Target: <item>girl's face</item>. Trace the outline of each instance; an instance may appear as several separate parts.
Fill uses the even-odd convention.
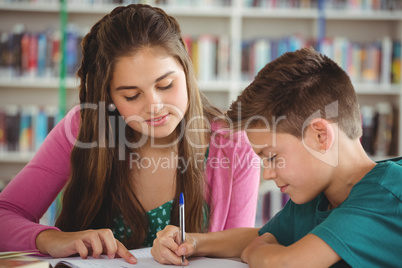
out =
[[[143,48],[132,56],[123,57],[119,59],[115,67],[110,85],[110,93],[112,101],[121,115],[129,126],[134,130],[147,136],[159,139],[167,138],[175,129],[184,116],[186,112],[188,104],[188,98],[185,74],[182,67],[173,57],[165,55],[152,48]]]

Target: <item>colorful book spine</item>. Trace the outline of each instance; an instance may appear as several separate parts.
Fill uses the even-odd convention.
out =
[[[199,66],[198,81],[211,81],[216,80],[216,59],[217,61],[216,48],[217,42],[215,37],[211,35],[204,34],[199,36],[198,40],[199,46],[198,53],[199,53],[198,57],[199,61],[198,62]]]
[[[37,48],[38,46],[37,53],[37,76],[40,77],[45,77],[46,75],[46,67],[47,47],[47,37],[45,32],[43,32],[38,34],[38,43]]]
[[[259,38],[251,40],[243,40],[242,44],[241,65],[241,76],[242,80],[248,80],[252,79],[266,64],[282,55],[282,54],[290,51],[294,51],[303,47],[307,46],[309,43],[302,36],[298,35],[294,35],[276,39],[270,38]]]
[[[20,122],[20,113],[17,105],[7,105],[9,106],[5,106],[6,116],[5,123],[6,121],[6,129],[7,147],[7,151],[19,151],[19,144]]]
[[[7,150],[7,146],[6,125],[6,110],[0,107],[0,152],[3,152]]]
[[[401,82],[402,69],[401,68],[402,57],[401,56],[402,52],[401,41],[397,40],[395,41],[393,41],[392,54],[392,64],[391,71],[392,83],[396,84],[400,84]]]
[[[198,80],[204,82],[223,80],[228,80],[230,71],[230,41],[228,35],[217,36],[208,34],[204,34],[199,36],[194,36],[184,35],[183,38],[184,43],[192,61],[194,72]]]
[[[38,112],[37,114],[35,132],[35,136],[34,134],[35,140],[35,150],[38,150],[45,139],[48,133],[47,120],[47,116],[45,111],[43,107],[41,107]]]
[[[33,133],[34,123],[35,113],[34,108],[29,106],[26,106],[22,108],[21,113],[19,139],[19,147],[21,152],[29,152],[33,150],[33,145],[34,139]]]
[[[361,143],[367,154],[379,157],[387,157],[397,155],[396,148],[398,123],[397,112],[392,103],[386,102],[379,102],[375,105],[363,105],[361,108],[361,113],[363,132],[361,139]]]
[[[373,106],[363,105],[360,110],[361,110],[361,114],[363,133],[361,138],[361,142],[363,147],[367,154],[372,155],[376,154],[375,153],[374,147],[375,135],[375,110]]]
[[[42,77],[58,77],[60,66],[60,35],[59,31],[54,31],[50,29],[40,32],[30,32],[26,31],[23,25],[17,24],[11,33],[2,32],[0,38],[0,76],[9,78],[14,77],[27,77],[31,78]],[[73,77],[77,73],[82,56],[81,54],[80,43],[82,39],[82,35],[78,28],[70,24],[67,39],[67,44],[66,67],[68,72],[68,76]]]
[[[334,9],[345,10],[362,11],[385,10],[398,10],[402,9],[402,4],[400,0],[324,0],[326,9]],[[247,7],[274,8],[315,8],[317,7],[317,2],[321,0],[246,0],[242,3]]]
[[[35,77],[37,76],[38,62],[38,36],[36,33],[32,33],[30,39],[30,41],[28,53],[28,66],[27,73],[29,77]]]
[[[229,80],[230,72],[230,43],[229,36],[225,35],[222,35],[218,37],[218,45],[217,43],[218,48],[216,53],[217,55],[217,62],[218,60],[217,69],[217,79],[223,81]]]
[[[39,107],[32,105],[21,107],[14,105],[7,105],[0,108],[0,151],[9,151],[32,152],[37,151],[48,134],[54,128],[58,121],[58,111],[57,106],[51,106]]]
[[[388,156],[391,148],[390,147],[392,140],[393,116],[393,109],[391,104],[387,102],[381,102],[376,104],[377,114],[377,119],[375,147],[375,152],[377,156]]]

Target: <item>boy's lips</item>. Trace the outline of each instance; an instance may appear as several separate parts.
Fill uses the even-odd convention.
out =
[[[283,194],[285,192],[289,185],[287,184],[288,185],[279,186],[277,187],[281,189],[280,190]]]

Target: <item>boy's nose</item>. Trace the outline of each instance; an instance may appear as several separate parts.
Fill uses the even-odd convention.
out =
[[[277,178],[277,173],[276,175],[275,169],[267,167],[263,167],[263,172],[262,176],[264,180],[272,180]]]

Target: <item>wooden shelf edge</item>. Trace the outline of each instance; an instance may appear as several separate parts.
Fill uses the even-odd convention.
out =
[[[8,163],[25,164],[29,162],[33,157],[35,153],[36,152],[0,152],[0,163]]]

